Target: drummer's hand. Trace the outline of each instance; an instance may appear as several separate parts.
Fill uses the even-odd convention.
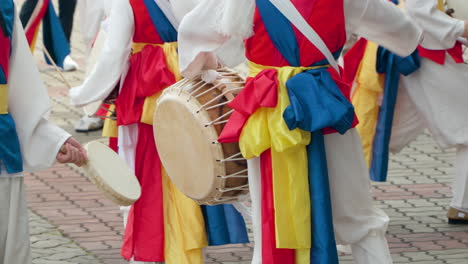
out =
[[[78,166],[81,166],[86,162],[87,158],[86,152],[84,148],[82,147],[80,143],[73,138],[69,138],[64,144],[61,149],[59,153],[57,155],[57,161],[61,163],[73,163]]]

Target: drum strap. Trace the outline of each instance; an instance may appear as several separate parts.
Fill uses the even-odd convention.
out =
[[[299,30],[299,31],[325,56],[329,63],[335,70],[340,75],[340,72],[337,61],[330,50],[322,39],[314,29],[310,25],[299,12],[290,0],[268,0]]]

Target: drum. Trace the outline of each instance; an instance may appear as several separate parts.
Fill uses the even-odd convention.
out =
[[[447,9],[449,14],[454,17],[458,19],[464,20],[468,20],[468,0],[446,0]]]
[[[131,205],[137,201],[141,195],[141,187],[135,175],[120,156],[107,146],[94,140],[83,147],[87,150],[88,159],[87,163],[82,167],[86,175],[90,180],[94,184],[103,192],[105,196],[117,204],[123,206],[127,206]]]
[[[228,69],[222,69],[217,71],[222,77],[213,84],[209,84],[199,79],[191,80],[185,79],[165,89],[158,102],[154,116],[154,136],[161,160],[169,176],[175,184],[184,194],[203,205],[215,205],[235,201],[239,195],[248,193],[247,163],[241,154],[237,143],[221,144],[217,139],[233,110],[227,105],[244,86],[244,81],[235,71]]]

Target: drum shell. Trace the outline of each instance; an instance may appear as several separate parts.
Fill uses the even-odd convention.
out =
[[[213,122],[220,119],[227,120],[232,109],[226,103],[234,98],[233,92],[225,92],[230,88],[223,84],[214,85],[205,83],[200,80],[189,81],[183,80],[167,89],[160,98],[156,110],[154,120],[155,139],[162,162],[169,176],[180,190],[189,197],[201,204],[211,205],[223,203],[235,199],[236,196],[247,193],[246,187],[248,183],[247,176],[247,161],[241,157],[239,147],[237,143],[222,144],[216,141],[226,122]],[[167,111],[178,112],[187,112],[188,118],[194,118],[189,122],[197,124],[197,133],[192,134],[194,138],[198,138],[195,134],[200,134],[203,138],[199,143],[203,145],[203,149],[211,149],[199,154],[195,147],[189,147],[183,150],[180,146],[172,146],[172,150],[168,142],[174,142],[175,145],[179,144],[180,139],[168,131],[167,125],[160,122],[173,122],[163,115],[171,114]],[[212,167],[213,171],[207,170],[208,175],[184,175],[180,167],[175,169],[176,166],[203,166]],[[186,181],[208,177],[209,184],[212,188],[199,193],[191,189],[190,183]],[[208,164],[191,164],[182,160],[176,161],[174,157],[183,156],[186,161],[192,157],[198,158],[197,155],[205,155],[209,152],[209,160],[205,160]],[[189,130],[194,128],[179,120],[180,125],[171,125],[174,129]],[[234,73],[230,80],[239,83],[244,81]],[[168,106],[175,101],[181,105],[178,109],[176,104],[169,110]],[[167,152],[173,151],[175,147],[180,155],[171,155]],[[186,172],[199,171],[198,168],[186,168]],[[236,84],[235,89],[243,88],[243,84]],[[228,177],[239,172],[240,177]],[[229,161],[225,160],[233,156],[237,157]]]

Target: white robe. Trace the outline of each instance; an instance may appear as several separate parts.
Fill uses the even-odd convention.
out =
[[[15,120],[16,128],[21,148],[24,169],[25,173],[48,168],[55,162],[56,156],[64,142],[71,136],[68,133],[48,121],[49,112],[51,108],[50,98],[49,97],[29,48],[24,31],[18,17],[16,16],[12,41],[12,48],[9,68],[8,95],[9,111]],[[8,175],[4,168],[0,177],[11,177],[20,175]]]
[[[386,264],[392,262],[384,235],[388,221],[388,216],[373,206],[369,190],[368,171],[362,153],[362,147],[357,131],[353,129],[344,135],[333,134],[325,136],[334,221],[337,243],[351,245],[356,264],[377,263]],[[251,0],[205,0],[184,18],[179,29],[179,62],[183,75],[190,78],[205,70],[215,68],[219,61],[233,67],[245,60],[242,40],[248,38],[252,33],[255,2]],[[386,0],[344,0],[346,29],[348,35],[355,33],[377,42],[401,55],[408,55],[413,52],[422,39],[422,32],[411,19]],[[252,210],[255,245],[252,264],[262,263],[261,250],[261,199],[260,195],[261,185],[258,167],[258,160],[251,160],[249,164],[249,182],[252,199]]]
[[[103,49],[94,68],[81,86],[72,88],[69,93],[72,105],[83,106],[93,102],[105,99],[119,82],[119,80],[122,85],[128,69],[133,35],[135,30],[133,10],[128,0],[113,0],[113,4],[110,12],[109,21],[109,29]],[[195,7],[199,0],[155,0],[155,1],[173,24],[178,24],[186,13]],[[160,1],[167,3],[163,6]],[[163,8],[167,6],[171,8]]]
[[[453,188],[453,198],[451,202],[452,207],[468,210],[468,160],[468,120],[466,116],[468,112],[468,64],[456,64],[452,57],[447,53],[444,66],[425,58],[421,58],[421,66],[418,71],[408,76],[401,76],[399,92],[397,101],[390,145],[391,152],[397,152],[412,141],[425,129],[429,129],[438,144],[443,148],[457,146],[456,173]],[[424,48],[440,50],[449,49],[453,47],[458,37],[462,37],[464,30],[464,22],[450,17],[437,9],[437,0],[407,0],[406,6],[409,13],[426,31],[425,40],[422,45]]]

